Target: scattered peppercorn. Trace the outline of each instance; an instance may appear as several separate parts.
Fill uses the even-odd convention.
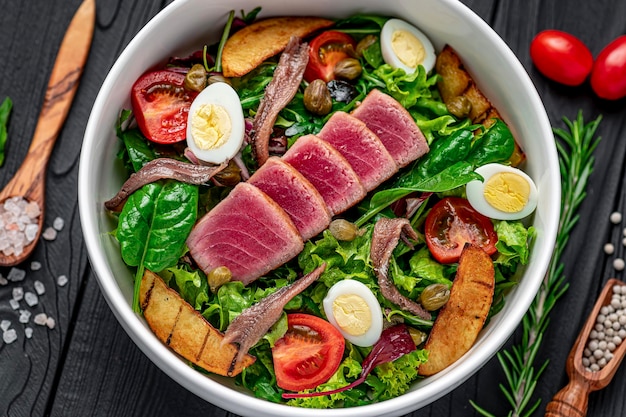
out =
[[[619,224],[622,220],[622,214],[619,212],[613,212],[612,214],[611,212],[610,219],[611,223],[615,224]]]

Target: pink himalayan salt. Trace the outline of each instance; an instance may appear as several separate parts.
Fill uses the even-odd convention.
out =
[[[0,204],[0,251],[6,256],[14,255],[19,256],[23,251],[24,247],[31,243],[37,235],[39,228],[38,223],[38,219],[41,213],[39,206],[36,202],[29,202],[20,196],[8,198],[3,204]]]

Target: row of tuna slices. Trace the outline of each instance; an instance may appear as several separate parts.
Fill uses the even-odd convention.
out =
[[[318,135],[303,136],[292,145],[282,158],[272,157],[245,182],[237,185],[224,200],[198,221],[187,239],[190,254],[201,269],[207,273],[220,266],[228,266],[234,279],[248,284],[288,261],[302,251],[304,242],[327,228],[333,215],[339,214],[360,201],[370,191],[395,174],[399,169],[429,151],[428,144],[410,114],[393,98],[377,90],[372,90],[352,114],[340,112],[333,114]]]

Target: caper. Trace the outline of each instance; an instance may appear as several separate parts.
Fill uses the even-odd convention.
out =
[[[353,80],[359,77],[362,72],[362,68],[360,63],[358,59],[352,58],[345,58],[337,63],[334,69],[334,74],[336,78],[347,80]]]
[[[232,277],[231,272],[228,267],[224,266],[220,266],[210,271],[208,275],[207,274],[207,279],[210,289],[213,293],[216,293],[220,286],[230,281]]]
[[[463,96],[456,96],[446,104],[448,111],[453,115],[459,118],[467,117],[472,109],[472,105],[470,101],[467,97]]]
[[[215,175],[215,180],[221,184],[227,186],[234,186],[241,182],[241,170],[237,164],[231,159],[227,167]]]
[[[231,81],[227,78],[221,75],[217,74],[209,76],[208,81],[208,85],[215,84],[213,83],[223,82],[232,86],[232,85]]]
[[[420,297],[420,302],[425,309],[429,311],[433,311],[438,309],[442,307],[449,300],[450,296],[450,291],[447,285],[438,283],[436,283],[428,286],[424,289]]]
[[[359,41],[356,47],[356,53],[358,57],[363,56],[363,51],[367,49],[378,41],[377,37],[373,35],[367,35]]]
[[[359,229],[355,224],[344,219],[335,219],[330,223],[329,228],[330,233],[338,240],[343,241],[351,241],[355,239],[360,233]]]
[[[332,99],[326,83],[320,79],[316,79],[307,86],[304,92],[304,104],[307,110],[317,115],[322,116],[328,114],[332,108]]]
[[[199,64],[195,64],[190,68],[185,77],[184,83],[184,87],[189,90],[200,92],[206,87],[207,79],[207,74],[205,69],[203,65]]]
[[[424,332],[418,329],[412,328],[414,327],[407,327],[410,335],[413,340],[415,345],[418,346],[425,342],[428,336],[427,333]]]

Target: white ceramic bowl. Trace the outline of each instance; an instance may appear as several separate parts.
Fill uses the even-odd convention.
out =
[[[560,208],[560,180],[557,155],[548,118],[539,97],[524,68],[500,37],[472,11],[456,0],[397,0],[393,1],[363,0],[346,1],[326,0],[177,0],[167,7],[146,25],[129,44],[110,71],[96,99],[86,130],[80,162],[79,195],[81,221],[89,256],[104,296],[119,321],[133,340],[152,361],[170,376],[195,394],[220,407],[242,415],[305,417],[402,415],[431,403],[464,382],[493,356],[515,330],[535,295],[545,274],[554,244]],[[325,410],[298,409],[257,399],[225,378],[207,376],[195,371],[157,339],[141,317],[132,311],[133,277],[121,260],[117,246],[109,234],[115,225],[102,204],[118,191],[124,179],[115,159],[119,144],[113,128],[121,108],[130,108],[129,92],[134,81],[147,69],[174,55],[182,55],[211,41],[217,41],[230,9],[251,11],[260,4],[264,7],[260,16],[283,15],[309,15],[345,17],[357,12],[391,15],[410,21],[428,35],[438,51],[447,42],[454,47],[482,90],[499,110],[527,154],[526,170],[539,187],[539,203],[532,222],[538,233],[532,249],[531,259],[518,286],[509,294],[504,310],[492,319],[470,351],[453,365],[436,375],[415,383],[409,392],[397,398],[380,403],[356,408]]]

